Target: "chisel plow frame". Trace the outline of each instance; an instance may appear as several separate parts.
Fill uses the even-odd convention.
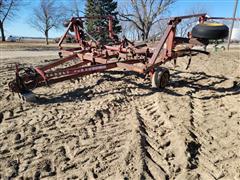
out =
[[[107,71],[107,70],[119,67],[128,70],[137,72],[151,77],[152,81],[161,80],[154,75],[154,74],[159,66],[171,60],[175,61],[177,57],[185,56],[189,56],[189,66],[191,59],[191,57],[200,53],[209,55],[209,52],[192,48],[195,46],[207,46],[209,42],[203,39],[192,38],[190,34],[188,38],[176,37],[176,30],[177,26],[183,19],[194,18],[199,18],[199,23],[203,23],[209,19],[223,19],[232,20],[232,18],[221,18],[217,17],[211,18],[207,17],[206,14],[194,14],[196,15],[182,16],[169,18],[166,30],[155,48],[151,48],[144,44],[136,45],[124,37],[120,42],[113,31],[113,17],[109,16],[101,17],[72,17],[70,21],[66,24],[67,28],[64,34],[58,44],[60,50],[59,54],[60,58],[53,62],[46,65],[34,67],[22,67],[17,64],[16,67],[16,78],[9,83],[10,90],[17,93],[24,93],[29,92],[34,89],[45,85],[49,86],[56,83],[76,78],[94,73]],[[84,29],[84,21],[86,18],[95,19],[103,18],[108,20],[108,38],[112,41],[110,45],[105,45],[93,38],[91,34]],[[63,47],[63,42],[69,32],[70,31],[74,32],[78,47],[70,48],[67,49]],[[176,47],[184,43],[184,49],[177,49]],[[67,67],[62,66],[68,63],[73,64]],[[93,33],[99,33],[102,29],[100,28]],[[170,76],[161,76],[167,78]],[[151,84],[157,84],[155,82]]]

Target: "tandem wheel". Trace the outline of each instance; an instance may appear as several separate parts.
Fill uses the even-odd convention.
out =
[[[160,88],[160,89],[164,88],[169,84],[170,76],[169,70],[167,68],[159,67],[155,69],[154,72],[151,77],[152,87],[155,88]]]

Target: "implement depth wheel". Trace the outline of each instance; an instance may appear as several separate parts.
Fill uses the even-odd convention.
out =
[[[168,69],[166,68],[160,67],[156,69],[155,70],[151,78],[152,86],[154,88],[160,88],[160,89],[164,88],[168,85],[170,77],[170,74]]]

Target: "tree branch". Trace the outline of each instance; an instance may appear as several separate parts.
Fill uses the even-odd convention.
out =
[[[10,11],[13,5],[13,0],[11,0],[11,1],[8,8],[6,13],[2,20],[2,24],[3,23],[9,14]]]

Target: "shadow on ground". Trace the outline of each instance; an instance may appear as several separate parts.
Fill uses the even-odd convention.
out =
[[[204,96],[199,99],[220,98],[224,96],[239,94],[240,92],[240,83],[233,81],[232,86],[228,87],[220,86],[222,87],[216,87],[219,85],[229,80],[229,78],[222,76],[217,76],[209,75],[203,72],[189,72],[176,70],[172,70],[171,77],[171,81],[168,87],[164,89],[160,90],[152,88],[150,82],[148,78],[144,79],[144,76],[134,72],[124,71],[111,71],[105,72],[103,76],[98,80],[96,84],[88,86],[82,88],[78,88],[70,92],[59,95],[55,97],[39,97],[37,103],[40,104],[47,104],[68,102],[75,101],[91,100],[93,96],[92,94],[99,97],[104,96],[111,94],[123,94],[127,97],[138,97],[149,96],[155,93],[164,93],[176,96],[189,96],[193,97],[195,93],[200,91],[207,90],[211,91],[214,95]],[[106,81],[111,81],[120,82],[126,84],[126,88],[128,87],[127,85],[131,85],[131,90],[139,89],[146,90],[133,95],[131,92],[126,92],[126,89],[122,87],[112,87],[111,90],[103,90],[99,92],[93,92],[92,89]],[[181,93],[175,89],[179,89],[180,88],[188,88],[191,90],[186,93]],[[143,83],[139,83],[134,80],[141,78]],[[206,84],[201,83],[202,80],[208,80],[208,83]],[[120,77],[114,77],[114,75],[123,75]]]

